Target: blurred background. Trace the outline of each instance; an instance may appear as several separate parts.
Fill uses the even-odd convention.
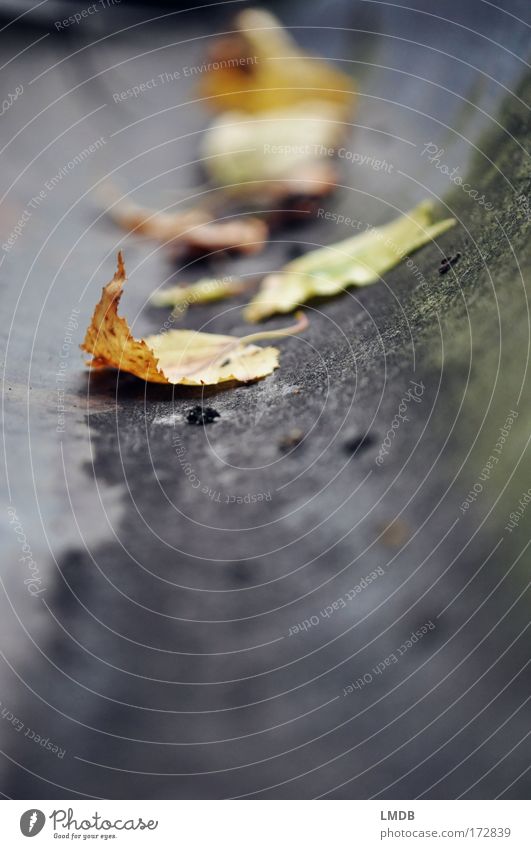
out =
[[[297,215],[280,215],[274,202],[261,212],[275,223],[265,250],[252,256],[180,257],[157,242],[121,230],[106,212],[109,187],[146,208],[178,210],[204,197],[223,207],[224,199],[208,181],[201,145],[214,116],[197,88],[217,38],[234,32],[240,1],[207,4],[4,0],[0,10],[2,93],[0,143],[3,394],[4,549],[0,609],[0,789],[7,798],[527,798],[529,791],[529,462],[529,239],[531,176],[529,161],[529,7],[526,2],[337,0],[262,4],[279,18],[302,50],[321,57],[352,79],[359,95],[346,124],[351,158],[339,157],[337,188],[317,203],[295,203]],[[308,331],[281,344],[281,368],[264,381],[213,391],[155,386],[113,371],[89,375],[78,345],[122,248],[129,277],[121,307],[137,337],[162,330],[169,313],[147,303],[154,288],[233,273],[251,282],[313,248],[353,236],[348,217],[367,226],[383,224],[427,197],[458,225],[414,256],[416,270],[403,262],[379,284],[310,304]],[[193,307],[176,326],[243,335],[242,295],[230,301]],[[410,387],[418,388],[383,463],[375,458]],[[200,403],[214,407],[220,418],[205,428],[187,424],[188,411]],[[121,97],[155,77],[165,83]],[[457,258],[447,273],[440,274],[443,257]]]

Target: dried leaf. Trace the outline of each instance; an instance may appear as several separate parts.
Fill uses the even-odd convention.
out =
[[[257,340],[284,337],[301,331],[307,327],[307,321],[302,315],[295,326],[281,330],[251,334],[242,338],[185,330],[175,330],[137,340],[133,338],[126,320],[116,314],[126,277],[122,254],[119,252],[117,270],[112,281],[104,287],[81,348],[94,356],[89,365],[93,368],[111,367],[128,372],[150,382],[202,386],[234,381],[245,382],[266,376],[278,367],[279,351],[273,347],[264,348],[253,344]]]
[[[329,163],[334,150],[345,135],[345,122],[338,120],[337,106],[325,101],[307,101],[288,108],[271,110],[252,117],[242,112],[226,112],[207,130],[203,144],[204,166],[214,181],[221,186],[229,186],[236,189],[243,183],[251,182],[253,190],[257,190],[256,182],[288,178],[295,179],[306,172],[308,164],[324,159]]]
[[[150,299],[155,306],[162,307],[178,307],[181,312],[191,305],[216,301],[239,294],[245,289],[242,281],[231,278],[203,278],[195,283],[188,285],[177,285],[153,293]]]
[[[214,252],[220,250],[230,250],[245,254],[253,254],[261,251],[268,236],[268,227],[260,218],[248,216],[215,221],[206,210],[196,208],[177,213],[157,212],[137,205],[129,201],[120,200],[109,206],[108,211],[113,218],[124,230],[148,237],[163,243],[178,243],[188,250],[202,252]]]
[[[235,109],[256,113],[298,104],[303,100],[327,100],[341,109],[350,109],[354,96],[354,86],[351,77],[334,68],[326,61],[307,56],[272,14],[260,9],[247,9],[236,17],[237,34],[220,40],[215,45],[199,84],[199,95],[208,99],[208,105],[217,112]]]
[[[281,272],[269,275],[265,278],[257,295],[245,309],[245,317],[250,321],[256,322],[276,313],[288,313],[314,296],[330,296],[340,292],[349,286],[365,286],[378,281],[383,274],[399,263],[409,255],[444,232],[456,223],[455,219],[450,218],[434,223],[434,207],[430,201],[425,201],[406,214],[379,228],[372,228],[338,243],[310,252],[288,263]]]
[[[273,15],[262,10],[250,9],[239,14],[236,20],[238,32],[215,42],[214,52],[201,81],[201,93],[213,108],[224,113],[205,134],[203,164],[209,175],[226,193],[259,208],[268,205],[287,207],[279,220],[308,210],[308,204],[329,194],[337,185],[337,168],[331,159],[348,127],[346,121],[354,99],[353,82],[350,77],[334,69],[325,62],[306,57]]]

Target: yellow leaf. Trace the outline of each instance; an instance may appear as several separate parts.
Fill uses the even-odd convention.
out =
[[[247,9],[236,16],[237,33],[216,43],[199,83],[199,95],[208,99],[208,106],[217,111],[240,109],[247,112],[260,112],[283,107],[290,107],[304,100],[327,100],[342,108],[350,108],[354,97],[354,86],[351,77],[332,67],[328,62],[307,56],[272,14],[262,9]]]
[[[225,113],[207,130],[203,145],[204,165],[210,176],[221,186],[237,186],[241,183],[252,182],[256,191],[256,182],[282,179],[288,177],[295,178],[306,169],[308,164],[323,159],[330,164],[335,149],[345,134],[345,122],[338,119],[337,106],[325,101],[307,101],[288,108],[271,110],[252,117],[240,111]]]
[[[203,278],[195,283],[188,285],[177,285],[153,293],[150,299],[155,306],[162,307],[177,307],[182,314],[190,305],[218,301],[239,294],[244,290],[243,282],[229,278]]]
[[[349,286],[364,286],[377,282],[384,273],[398,264],[409,255],[456,224],[454,217],[434,223],[434,209],[431,201],[424,201],[408,213],[379,228],[374,227],[338,243],[310,252],[288,263],[281,272],[269,275],[263,280],[259,292],[246,308],[244,314],[249,321],[256,322],[274,314],[290,312],[313,297],[335,295]]]
[[[128,372],[144,380],[157,383],[202,386],[234,381],[245,382],[266,376],[278,367],[279,351],[273,347],[263,348],[252,343],[264,339],[286,337],[307,328],[307,321],[302,315],[295,326],[281,330],[251,334],[242,338],[185,330],[174,330],[137,340],[133,338],[126,320],[118,315],[117,311],[126,277],[121,251],[118,255],[118,265],[113,280],[103,288],[101,298],[96,307],[81,348],[94,357],[89,364],[92,368],[110,367]]]

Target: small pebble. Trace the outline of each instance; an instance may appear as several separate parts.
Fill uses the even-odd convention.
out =
[[[210,407],[203,407],[199,405],[190,410],[187,415],[187,423],[202,426],[212,423],[215,419],[220,417],[220,414],[214,409]]]

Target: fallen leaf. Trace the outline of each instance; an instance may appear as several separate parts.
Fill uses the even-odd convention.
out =
[[[119,200],[108,206],[108,213],[123,230],[153,239],[163,244],[178,244],[186,250],[204,253],[228,250],[244,254],[253,254],[261,251],[268,236],[268,228],[265,222],[254,216],[233,217],[226,219],[214,220],[207,210],[196,208],[174,213],[159,212],[139,206],[130,201]]]
[[[279,179],[259,180],[251,180],[221,187],[219,196],[225,204],[233,201],[249,210],[254,210],[267,221],[270,230],[294,219],[307,218],[310,213],[315,214],[323,199],[337,188],[339,173],[336,163],[316,159],[302,164]]]
[[[150,298],[151,303],[159,307],[175,307],[182,314],[190,305],[218,301],[241,293],[245,289],[242,281],[231,278],[203,278],[195,283],[187,285],[177,285],[154,292]]]
[[[201,76],[200,93],[214,109],[224,113],[207,131],[203,145],[203,165],[208,174],[227,194],[258,208],[276,203],[278,221],[308,211],[308,204],[327,195],[337,186],[338,170],[332,159],[348,129],[347,119],[355,97],[353,80],[324,61],[306,56],[273,15],[262,10],[248,9],[236,17],[237,32],[216,41],[212,54]]]
[[[313,297],[335,295],[349,286],[364,286],[377,282],[381,276],[421,247],[434,239],[457,223],[453,217],[434,223],[434,205],[429,201],[425,201],[406,214],[381,227],[373,228],[337,243],[305,254],[289,262],[281,272],[269,275],[263,280],[259,292],[243,312],[247,320],[257,322],[273,314],[290,312]]]
[[[271,13],[260,9],[246,9],[236,16],[236,33],[215,42],[199,82],[199,95],[208,100],[208,106],[217,111],[236,109],[254,113],[297,105],[303,100],[327,100],[341,109],[350,109],[355,95],[352,78],[331,66],[328,62],[308,56],[299,48],[294,40]]]
[[[202,386],[234,381],[246,382],[266,376],[278,367],[279,351],[273,347],[261,347],[252,343],[259,340],[286,337],[303,330],[309,325],[304,316],[300,316],[296,325],[280,330],[255,333],[241,338],[186,330],[174,330],[137,340],[132,337],[128,323],[117,312],[126,276],[122,253],[118,254],[117,270],[112,281],[103,288],[101,298],[95,309],[81,348],[94,357],[89,364],[92,368],[113,368],[130,373],[144,380],[157,383]]]
[[[235,193],[246,189],[239,184],[252,183],[252,191],[261,190],[257,183],[288,178],[296,180],[299,172],[304,178],[308,165],[323,160],[330,162],[335,150],[345,135],[346,123],[338,118],[337,105],[324,101],[306,101],[287,108],[270,110],[251,117],[242,111],[224,113],[205,133],[203,148],[203,164],[210,177],[219,185],[231,188]]]

